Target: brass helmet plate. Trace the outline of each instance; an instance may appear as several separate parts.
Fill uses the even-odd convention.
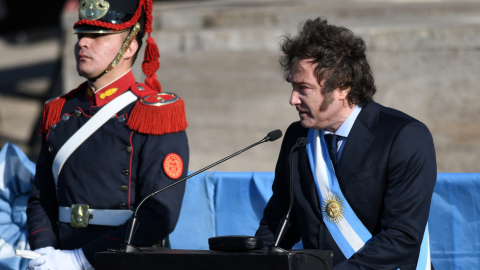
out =
[[[97,20],[103,17],[108,11],[110,6],[109,2],[108,2],[104,0],[80,0],[79,5],[79,15],[81,19],[93,20]]]

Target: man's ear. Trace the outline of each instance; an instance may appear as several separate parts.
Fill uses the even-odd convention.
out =
[[[123,57],[125,60],[129,60],[132,59],[138,49],[138,43],[136,39],[134,38],[130,44],[127,48]]]
[[[338,97],[341,99],[345,99],[349,93],[351,89],[351,87],[349,86],[347,87],[339,87],[335,90],[338,92]]]

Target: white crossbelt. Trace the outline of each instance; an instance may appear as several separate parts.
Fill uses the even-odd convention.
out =
[[[114,210],[92,209],[88,209],[89,213],[91,217],[88,222],[89,225],[117,226],[125,223],[129,219],[130,219],[133,214],[133,210]],[[59,221],[66,223],[71,223],[71,207],[59,207]]]
[[[66,161],[73,152],[88,138],[115,114],[131,103],[137,100],[137,98],[131,91],[127,91],[107,104],[99,111],[70,138],[61,148],[55,157],[52,168],[53,175],[56,187],[58,183],[58,177],[63,166]]]
[[[137,98],[131,91],[127,91],[107,104],[90,119],[61,147],[54,160],[52,168],[53,175],[55,182],[55,186],[58,187],[58,177],[64,164],[71,154],[88,138],[114,115],[133,102],[137,100]],[[88,224],[95,225],[114,226],[118,226],[125,223],[132,215],[134,211],[128,210],[115,210],[89,209],[89,213],[94,216],[89,220]],[[71,207],[59,207],[59,222],[71,223]]]

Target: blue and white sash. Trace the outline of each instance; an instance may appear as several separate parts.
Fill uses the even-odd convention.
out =
[[[324,138],[323,130],[314,129],[310,129],[308,135],[308,143],[306,148],[319,199],[322,208],[323,220],[333,238],[346,258],[350,258],[353,254],[359,250],[372,238],[371,234],[362,223],[351,208],[340,189]],[[428,223],[423,238],[419,259],[416,270],[430,269],[430,255],[428,231]],[[331,214],[327,213],[332,210]]]

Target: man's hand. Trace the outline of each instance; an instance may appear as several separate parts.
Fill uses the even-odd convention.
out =
[[[28,265],[27,270],[62,270],[66,269],[77,270],[92,270],[94,269],[84,256],[82,249],[70,250],[57,250],[52,247],[46,247],[35,250],[35,252],[43,255],[32,260]]]

